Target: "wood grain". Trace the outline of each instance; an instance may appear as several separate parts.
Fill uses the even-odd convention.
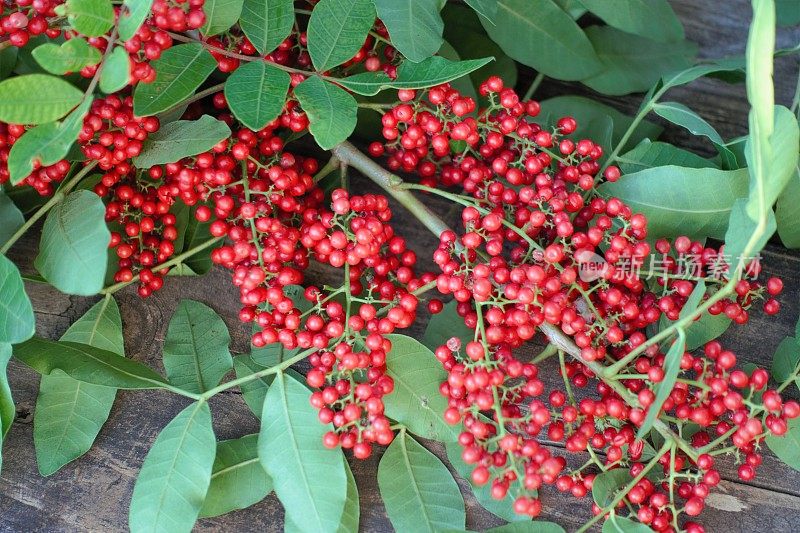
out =
[[[127,506],[139,466],[160,429],[187,404],[184,399],[162,392],[120,392],[112,413],[91,451],[49,478],[38,476],[32,441],[32,415],[38,389],[39,376],[14,361],[10,366],[11,383],[19,414],[5,444],[3,469],[0,478],[0,531],[127,531]],[[127,355],[163,372],[160,353],[168,321],[180,298],[196,299],[210,305],[225,319],[232,336],[232,351],[239,354],[248,350],[248,330],[237,319],[237,293],[225,271],[216,269],[202,278],[170,278],[162,291],[143,301],[130,288],[117,294],[123,318]],[[757,479],[747,485],[737,480],[734,466],[723,466],[723,481],[701,518],[710,531],[796,531],[800,502],[800,476],[766,451]],[[783,309],[777,318],[754,312],[749,325],[732,329],[722,337],[726,345],[735,349],[742,360],[767,366],[781,338],[792,333],[800,310],[800,255],[771,245],[764,254],[765,273],[783,276],[787,290],[780,298]],[[672,1],[685,25],[687,36],[698,44],[702,58],[742,55],[751,11],[746,0],[720,2]],[[686,103],[714,125],[725,139],[746,133],[748,107],[744,85],[704,79],[672,91],[668,99]],[[43,285],[32,283],[26,285],[35,306],[38,334],[57,339],[96,299],[65,296]],[[197,531],[282,531],[283,510],[273,494],[253,507],[218,518],[199,520]],[[391,531],[377,488],[376,473],[379,453],[365,461],[350,461],[361,492],[361,531]],[[211,402],[216,433],[221,440],[258,431],[258,424],[236,392],[221,394]],[[573,530],[590,517],[589,498],[580,502],[545,489],[543,517]],[[595,94],[579,85],[545,81],[535,96],[542,99],[560,94],[580,94],[596,98],[632,115],[642,95],[613,98]],[[420,256],[423,267],[432,268],[428,255],[436,240],[395,205],[396,221]],[[776,101],[785,104],[791,103],[799,65],[797,56],[779,58],[775,67]],[[467,526],[480,531],[503,523],[479,506],[464,479],[457,477],[467,504]],[[706,155],[713,153],[713,147],[672,125],[666,125],[664,139]],[[37,242],[33,236],[21,241],[11,252],[12,259],[30,273]],[[794,46],[800,39],[800,28],[779,30],[778,47]],[[435,198],[425,201],[451,221],[457,211]],[[332,281],[330,271],[315,268],[308,277],[315,282]],[[410,335],[420,337],[425,316],[411,330]],[[426,443],[439,457],[445,457],[441,445]],[[523,73],[521,87],[531,80],[531,73]],[[358,188],[373,188],[369,183],[357,180]],[[551,443],[554,453],[565,455],[564,451]]]

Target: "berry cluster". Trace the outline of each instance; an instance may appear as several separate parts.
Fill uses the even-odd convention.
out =
[[[135,35],[124,43],[125,50],[128,52],[131,68],[131,76],[132,80],[150,83],[155,80],[156,73],[150,62],[158,59],[162,53],[173,45],[173,41],[168,32],[154,25],[145,23],[139,29]]]
[[[206,15],[203,10],[204,0],[154,0],[151,10],[153,24],[160,29],[176,32],[184,32],[188,30],[196,30],[205,24],[206,20]]]
[[[15,0],[17,1],[0,3],[0,43],[7,41],[13,46],[21,48],[27,44],[31,37],[45,34],[50,38],[57,38],[61,32],[60,28],[50,26],[48,19],[56,17],[55,7],[63,3],[63,0]]]
[[[677,318],[702,280],[700,303],[716,298],[708,311],[744,324],[753,303],[767,292],[766,313],[777,313],[781,281],[773,277],[763,286],[755,280],[742,280],[731,297],[714,297],[727,278],[730,260],[723,252],[684,237],[647,244],[647,220],[618,199],[601,197],[594,188],[603,179],[614,182],[621,175],[618,167],[602,165],[603,149],[589,139],[571,139],[578,125],[572,117],[563,117],[550,129],[532,121],[539,114],[539,103],[523,101],[498,78],[490,78],[479,89],[490,105],[476,114],[476,103],[445,84],[419,96],[413,91],[400,91],[400,103],[383,116],[384,143],[372,143],[369,151],[375,156],[388,155],[388,167],[420,175],[422,189],[461,203],[463,232],[444,231],[433,259],[442,271],[435,280],[439,293],[453,296],[466,326],[475,331],[474,339],[453,339],[435,351],[448,374],[440,390],[450,403],[444,418],[452,424],[464,423],[460,439],[464,461],[472,465],[475,484],[491,483],[491,494],[500,499],[513,492],[516,511],[536,517],[542,507],[534,494],[545,482],[581,498],[591,489],[595,475],[582,469],[566,473],[564,458],[554,458],[538,443],[541,436],[564,442],[569,453],[592,451],[592,457],[605,456],[602,468],[629,465],[633,478],[643,471],[644,442],[636,436],[666,374],[667,354],[649,340],[648,329]],[[735,368],[736,356],[712,341],[701,355],[683,354],[676,386],[660,408],[677,422],[698,424],[691,450],[658,451],[661,465],[688,481],[675,490],[681,501],[669,499],[672,488],[643,477],[625,498],[640,508],[640,519],[659,532],[671,529],[679,513],[696,516],[719,474],[708,460],[695,460],[698,451],[735,449],[745,457],[739,471],[745,480],[751,478],[760,459],[755,449],[766,433],[785,434],[787,420],[799,415],[796,402],[783,403],[776,391],[765,392],[760,403],[751,396],[766,385],[767,372],[758,369],[749,375]],[[570,339],[578,349],[571,361],[560,355],[559,372],[566,386],[546,392],[538,364],[520,359],[514,352],[546,328]],[[572,388],[585,388],[593,382],[597,396],[576,397]],[[597,379],[598,370],[616,365],[612,380]],[[461,187],[463,195],[432,188],[438,185]],[[761,269],[753,263],[748,271],[755,276]]]

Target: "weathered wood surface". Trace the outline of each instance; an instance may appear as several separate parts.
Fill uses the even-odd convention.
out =
[[[10,366],[12,388],[19,413],[5,444],[3,469],[0,478],[0,531],[127,531],[127,510],[133,485],[144,456],[161,428],[186,405],[185,399],[163,392],[121,392],[108,421],[90,452],[47,479],[38,475],[32,440],[32,415],[38,389],[38,375],[14,361]],[[155,296],[143,301],[130,289],[117,294],[123,318],[127,356],[162,370],[160,351],[169,318],[182,297],[209,303],[225,320],[232,334],[232,350],[237,354],[248,350],[247,328],[236,321],[237,297],[226,271],[216,270],[201,278],[172,278]],[[800,518],[800,475],[767,453],[757,479],[747,485],[738,481],[733,466],[723,469],[724,480],[710,501],[701,521],[712,531],[797,531]],[[744,361],[768,365],[775,348],[783,337],[792,333],[800,310],[800,254],[771,245],[765,253],[765,273],[783,276],[787,290],[780,298],[783,308],[779,317],[767,317],[755,311],[748,326],[730,330],[724,337],[727,346],[734,347]],[[710,58],[743,54],[750,15],[748,0],[713,2],[682,0],[673,2],[686,27],[687,37],[699,44],[701,56]],[[701,80],[689,86],[674,89],[668,98],[689,104],[728,138],[746,133],[748,107],[743,84],[732,85],[716,80]],[[38,334],[57,339],[95,300],[65,296],[40,284],[26,285],[35,305]],[[197,531],[282,531],[283,510],[273,494],[249,509],[197,522]],[[366,461],[350,461],[361,493],[361,531],[391,531],[377,488],[376,473],[379,453]],[[232,438],[258,431],[258,424],[236,392],[228,392],[211,401],[217,438]],[[589,498],[579,502],[551,491],[543,493],[543,516],[572,530],[589,518]],[[611,98],[593,94],[575,84],[545,82],[536,94],[540,99],[561,94],[588,94],[629,113],[639,105],[639,96]],[[791,102],[798,70],[797,56],[780,58],[775,67],[776,101],[787,105]],[[409,241],[431,267],[427,256],[436,240],[398,208],[395,212]],[[467,505],[467,527],[480,531],[503,522],[480,507],[472,496],[468,484],[458,477]],[[711,146],[670,125],[663,138],[705,154],[711,154]],[[10,256],[30,271],[36,248],[35,236],[17,244]],[[778,47],[790,47],[800,41],[800,29],[779,31]],[[445,215],[456,213],[448,206],[433,199],[432,205]],[[327,279],[327,272],[313,271],[308,278],[317,281]],[[442,447],[432,443],[431,449],[444,458]],[[418,323],[410,334],[420,336],[422,327]]]

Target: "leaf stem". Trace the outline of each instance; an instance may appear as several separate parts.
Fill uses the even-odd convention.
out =
[[[156,271],[175,266],[192,256],[208,248],[221,241],[224,237],[216,237],[200,244],[174,257],[170,260],[156,266],[151,269]],[[112,294],[138,280],[140,276],[138,274],[129,281],[116,283],[102,290],[99,294]]]
[[[221,392],[254,380],[262,378],[266,376],[279,373],[288,368],[292,365],[306,358],[317,351],[317,348],[309,348],[282,362],[276,365],[233,380],[226,382],[206,391],[200,395],[201,399],[206,400]]]
[[[545,77],[543,73],[539,72],[534,79],[524,95],[521,101],[529,101],[533,96]]]
[[[266,59],[258,56],[250,56],[228,51],[210,44],[204,41],[187,36],[172,32],[167,32],[173,40],[186,43],[199,43],[207,49],[217,54],[247,62],[262,61],[271,66],[290,73],[299,73],[307,76],[313,74],[313,72],[286,66]]]
[[[340,161],[333,155],[324,166],[314,175],[313,179],[314,183],[318,183],[326,177],[332,172],[338,169],[342,166]]]
[[[27,220],[9,239],[0,249],[0,255],[5,254],[13,245],[16,241],[20,238],[45,214],[58,203],[97,165],[97,161],[93,161],[76,174],[73,178],[63,184],[54,195]]]

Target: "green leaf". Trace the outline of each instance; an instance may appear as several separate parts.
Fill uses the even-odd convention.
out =
[[[278,373],[267,394],[261,419],[262,424],[258,442],[259,455],[262,464],[273,480],[274,489],[286,512],[286,519],[302,529],[310,531],[333,531],[338,529],[346,502],[347,482],[343,456],[340,451],[325,448],[322,442],[323,434],[333,429],[332,424],[320,424],[315,408],[309,404],[310,391],[290,376]]]
[[[611,26],[626,32],[662,42],[679,41],[684,38],[684,31],[681,23],[667,0],[581,0],[581,3],[595,15]]]
[[[697,47],[685,40],[667,45],[642,37],[623,32],[609,26],[591,26],[584,31],[592,44],[603,67],[602,71],[590,77],[581,79],[582,83],[599,92],[612,95],[620,95],[635,92],[645,91],[655,84],[664,74],[690,67]]]
[[[645,214],[648,218],[648,235],[655,237],[673,237],[686,234],[691,237],[710,237],[719,239],[724,236],[733,205],[737,199],[746,194],[747,170],[725,171],[709,168],[696,169],[672,166],[663,166],[644,170],[623,176],[616,182],[603,183],[598,189],[602,194],[619,198],[629,205],[633,211]]]
[[[0,82],[0,121],[16,124],[39,124],[53,121],[62,117],[80,103],[83,97],[83,93],[68,82],[54,76],[43,74],[28,74],[10,78]]]
[[[449,339],[455,337],[461,340],[462,346],[474,339],[474,330],[466,326],[462,317],[456,312],[457,302],[453,300],[445,305],[441,312],[431,316],[422,338],[422,344],[434,352],[439,346],[446,344]]]
[[[465,526],[465,505],[457,484],[445,465],[434,455],[418,443],[404,431],[400,431],[381,458],[378,469],[378,486],[390,521],[395,530],[401,533],[408,532],[438,531],[452,529],[463,530]]]
[[[779,437],[770,433],[766,436],[765,440],[770,450],[783,462],[794,469],[800,471],[800,418],[794,418],[787,421],[788,430],[785,435]]]
[[[480,20],[490,37],[512,58],[550,77],[569,81],[582,80],[597,73],[603,66],[588,38],[572,18],[551,0],[538,0],[534,10],[529,0],[498,0],[498,12],[496,18],[503,24],[493,25],[484,19]]]
[[[772,376],[777,382],[782,384],[791,378],[798,364],[800,364],[800,347],[795,337],[786,337],[781,342],[775,352],[772,361],[771,372]],[[800,378],[795,377],[795,384],[800,388]]]
[[[17,63],[18,51],[19,49],[13,46],[8,46],[0,51],[0,80],[4,79],[10,75]]]
[[[498,4],[497,0],[465,0],[466,4],[478,14],[485,18],[490,23],[494,24],[498,9]],[[508,84],[513,86],[513,82]]]
[[[239,509],[244,509],[260,501],[272,491],[272,481],[262,466],[258,457],[257,434],[252,434],[236,439],[217,442],[215,459],[213,465],[210,483],[200,513],[201,518],[217,516]]]
[[[590,138],[595,139],[599,137],[598,129],[588,127],[593,124],[598,125],[603,124],[596,120],[610,117],[613,121],[612,143],[616,144],[621,140],[628,128],[632,125],[633,119],[611,107],[581,96],[560,96],[541,101],[540,116],[546,122],[553,122],[564,116],[572,116],[579,123],[573,137],[577,139]],[[662,128],[654,123],[647,121],[642,121],[635,129],[626,146],[636,145],[646,138],[655,139],[660,135]]]
[[[693,350],[702,346],[706,343],[717,338],[726,331],[733,321],[722,313],[718,315],[712,315],[706,312],[701,317],[690,324],[685,330],[686,336],[686,350]],[[670,326],[673,323],[663,315],[659,323],[659,329],[662,330]]]
[[[648,407],[646,417],[638,431],[638,438],[643,438],[649,432],[658,416],[664,403],[669,395],[672,391],[676,381],[680,372],[680,362],[685,351],[686,336],[683,329],[679,328],[677,331],[678,337],[672,345],[665,356],[664,369],[664,379],[653,386],[656,397],[652,404]],[[601,508],[607,506],[601,504]]]
[[[145,84],[139,83],[134,92],[134,113],[138,116],[146,116],[153,115],[171,108],[191,96],[216,68],[217,62],[210,53],[201,43],[189,43],[172,47],[164,51],[159,59],[152,62],[152,66],[156,72],[156,79],[151,83]]]
[[[372,0],[320,0],[313,9],[307,28],[308,50],[313,64],[317,71],[323,72],[342,64],[356,55],[364,44],[370,30],[375,22],[376,12]]]
[[[772,152],[771,137],[774,130],[775,122],[774,90],[772,81],[773,65],[773,55],[775,44],[775,15],[774,2],[754,0],[753,5],[753,21],[750,27],[746,51],[746,62],[747,70],[746,83],[748,100],[751,105],[747,146],[745,151],[750,172],[750,193],[746,208],[747,215],[755,222],[765,218],[767,210],[771,211],[771,203],[769,202],[768,183],[771,179]]]
[[[233,365],[232,357],[228,348],[231,340],[227,327],[220,317],[209,307],[199,302],[183,299],[179,304],[170,321],[163,348],[163,363],[170,383],[190,392],[202,393],[216,386]]]
[[[208,151],[221,141],[229,137],[231,132],[227,124],[208,115],[204,115],[195,121],[179,120],[165,125],[158,131],[150,135],[143,145],[141,153],[133,159],[134,165],[139,168],[149,168],[153,166],[181,161],[181,159]]]
[[[7,364],[12,355],[12,346],[8,343],[0,343],[0,451],[1,453],[3,439],[8,432],[14,420],[16,413],[14,404],[7,376]],[[2,458],[0,452],[0,467],[2,464]]]
[[[12,351],[11,345],[7,343],[0,343],[0,471],[2,468],[2,447],[3,441],[11,426],[16,416],[16,411],[7,376],[7,364],[11,357]]]
[[[359,529],[360,513],[360,509],[358,488],[350,467],[346,461],[344,461],[345,470],[347,478],[347,489],[345,505],[341,521],[337,533],[358,533]]]
[[[683,127],[694,135],[705,136],[714,143],[721,145],[725,143],[717,131],[707,122],[689,108],[682,104],[675,102],[659,102],[652,105],[652,110],[658,115],[675,124]]]
[[[653,530],[644,524],[632,520],[615,514],[611,514],[609,519],[604,522],[602,530],[602,533],[652,533]]]
[[[98,49],[88,44],[86,40],[76,37],[63,42],[60,46],[51,42],[40,45],[32,51],[32,55],[36,62],[49,73],[57,75],[62,75],[73,72],[77,72],[89,65],[95,65],[101,61],[102,55]]]
[[[100,37],[110,30],[114,23],[114,11],[110,0],[66,0],[66,12],[70,25],[78,32],[88,37]]]
[[[210,233],[210,222],[199,222],[192,213],[189,219],[184,235],[184,242],[183,251],[187,251],[213,238]],[[212,248],[207,248],[184,261],[184,264],[197,274],[202,275],[208,272],[212,266],[211,256]]]
[[[34,416],[34,441],[39,472],[44,476],[49,476],[71,461],[81,456],[89,450],[111,411],[116,395],[115,388],[81,382],[58,372],[42,376]],[[124,348],[121,319],[118,306],[112,297],[108,296],[96,304],[67,330],[60,340],[84,344],[124,356]]]
[[[391,80],[386,74],[367,72],[339,79],[338,83],[344,87],[358,94],[369,96],[375,95],[382,90],[390,88],[403,89],[416,89],[430,87],[451,81],[474,71],[491,62],[490,58],[453,62],[439,56],[434,56],[419,63],[403,62],[398,68],[398,74],[396,80]]]
[[[288,73],[261,61],[247,63],[238,68],[228,79],[225,85],[224,92],[229,106],[235,117],[247,127],[254,131],[258,131],[277,118],[284,108],[291,79]]]
[[[392,342],[392,348],[386,358],[387,374],[394,380],[395,388],[392,394],[384,397],[385,415],[405,425],[409,431],[419,436],[443,442],[454,441],[457,437],[457,430],[447,424],[442,417],[447,407],[447,401],[439,392],[439,384],[446,379],[446,374],[432,352],[418,341],[405,335],[393,334],[386,337]]]
[[[720,336],[731,325],[731,320],[723,314],[715,315],[705,312],[685,329],[685,351],[691,351]],[[706,292],[706,285],[704,280],[699,280],[680,313],[679,318],[685,318],[696,310]],[[662,331],[674,323],[662,315],[658,328]]]
[[[110,241],[110,233],[105,223],[105,207],[101,199],[94,193],[86,190],[79,190],[70,194],[50,211],[43,227],[38,254],[34,262],[35,267],[44,278],[63,293],[78,295],[92,295],[98,293],[103,287],[106,268],[107,247]]]
[[[528,521],[504,525],[486,530],[486,533],[565,533],[565,530],[559,525],[555,523],[547,521]]]
[[[240,387],[243,399],[251,411],[256,417],[260,417],[263,411],[263,404],[267,394],[270,385],[274,379],[274,373],[260,378],[254,379],[242,384]],[[250,354],[243,354],[233,358],[233,363],[237,378],[241,378],[262,370],[267,367],[254,361]]]
[[[652,105],[652,109],[655,113],[669,121],[686,129],[694,135],[707,137],[714,145],[720,154],[724,161],[735,161],[736,158],[733,152],[727,147],[725,142],[718,133],[711,125],[689,108],[682,104],[675,102],[660,102]]]
[[[295,20],[293,0],[244,0],[239,25],[244,33],[260,54],[264,55],[271,52],[288,37],[291,32]]]
[[[617,157],[617,164],[625,175],[654,167],[671,165],[680,167],[699,168],[716,168],[713,162],[693,153],[663,142],[652,142],[648,139],[644,139],[632,150]]]
[[[679,72],[665,75],[660,82],[660,86],[666,89],[689,83],[701,77],[709,75],[741,70],[741,67],[733,65],[713,64],[706,64],[693,66]]]
[[[109,56],[104,62],[101,73],[99,83],[100,90],[107,94],[116,92],[124,88],[128,85],[130,77],[130,66],[129,57],[125,49],[120,46],[116,46]]]
[[[198,516],[210,484],[213,466],[215,459],[216,441],[212,426],[211,412],[206,402],[194,402],[184,409],[163,429],[153,444],[145,459],[134,487],[129,514],[129,526],[132,532],[151,531],[190,532]]]
[[[777,226],[777,230],[784,245],[789,248],[796,248],[800,247],[800,167],[796,167],[787,185],[777,200],[775,215]]]
[[[794,0],[775,0],[776,14],[777,24],[780,26],[794,26],[800,23],[800,5]]]
[[[469,483],[473,494],[480,505],[488,511],[497,516],[507,521],[513,522],[522,521],[529,521],[528,517],[516,513],[513,508],[513,502],[511,498],[505,498],[498,500],[491,496],[491,482],[481,486],[477,486],[471,482],[471,476],[474,466],[466,464],[461,457],[462,449],[459,443],[454,441],[445,443],[447,458],[452,467]]]
[[[4,245],[25,222],[23,215],[11,199],[5,193],[0,186],[0,246]]]
[[[123,4],[123,8],[119,18],[118,29],[118,36],[121,41],[128,41],[133,37],[149,15],[154,0],[124,0]]]
[[[83,120],[91,108],[92,98],[88,96],[83,103],[62,121],[45,123],[27,130],[12,146],[8,158],[8,168],[11,184],[17,185],[30,175],[34,168],[34,163],[38,162],[41,166],[53,165],[67,156],[83,126]]]
[[[746,263],[755,258],[764,247],[777,228],[776,221],[772,209],[768,210],[766,214],[766,225],[764,231],[760,234],[758,239],[754,240],[751,246],[747,246],[754,237],[758,224],[748,216],[745,206],[747,199],[741,198],[735,202],[731,211],[728,229],[724,237],[725,244],[724,255],[731,260],[734,268],[741,260]]]
[[[50,374],[54,371],[58,370],[80,381],[94,384],[123,389],[153,389],[163,387],[167,382],[150,368],[138,362],[120,356],[116,353],[80,343],[64,341],[52,341],[36,337],[14,346],[14,357],[41,374]]]
[[[35,326],[35,319],[31,303],[25,291],[23,283],[17,267],[4,255],[0,255],[0,343],[7,343],[16,344],[33,337]]]
[[[489,63],[469,74],[473,85],[477,86],[493,74],[502,78],[507,86],[512,87],[516,85],[518,76],[516,63],[504,53],[502,49],[488,37],[478,17],[466,7],[453,3],[448,3],[442,11],[442,16],[445,23],[444,36],[446,41],[450,43],[462,59],[474,59],[494,57],[495,61]],[[496,9],[497,4],[496,0],[492,1]]]
[[[610,505],[619,490],[625,487],[632,479],[628,468],[616,468],[602,473],[596,476],[592,486],[592,495],[595,502],[599,507],[604,508]]]
[[[418,63],[434,55],[439,49],[443,41],[442,36],[444,25],[439,10],[438,2],[434,0],[418,0],[411,2],[399,2],[395,0],[374,0],[377,15],[386,26],[393,46],[411,62]]]
[[[790,182],[798,167],[798,155],[800,151],[800,129],[794,113],[782,106],[774,106],[774,124],[769,140],[769,159],[765,162],[768,173],[761,177],[755,173],[751,182],[751,193],[746,207],[748,215],[755,220],[760,210],[759,204],[763,203],[767,209],[771,207],[782,192]],[[754,162],[758,159],[752,151],[755,146],[751,135],[747,141],[745,151],[748,163],[756,170]]]
[[[205,37],[217,35],[226,31],[232,27],[237,21],[241,14],[244,0],[206,0],[203,7],[206,17],[206,21],[200,30]]]
[[[351,94],[343,89],[316,76],[311,76],[294,88],[294,93],[309,118],[309,129],[319,146],[326,150],[347,139],[355,128],[357,117],[358,104]]]

